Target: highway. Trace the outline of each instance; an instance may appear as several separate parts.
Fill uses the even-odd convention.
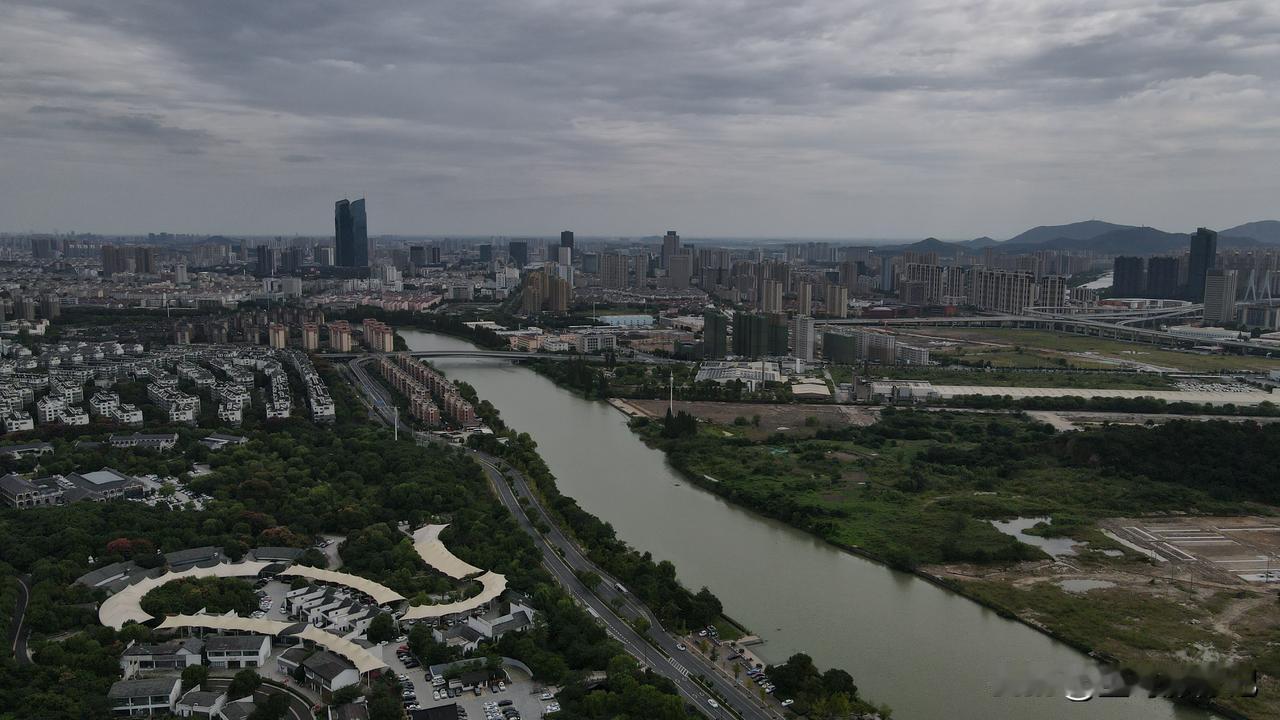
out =
[[[475,450],[469,450],[486,473],[499,499],[538,547],[543,556],[543,564],[561,586],[581,604],[589,608],[600,618],[609,634],[643,665],[671,681],[688,701],[708,717],[727,720],[737,717],[753,720],[765,720],[782,717],[781,713],[763,707],[751,690],[721,675],[698,655],[677,649],[679,639],[664,629],[649,609],[630,595],[616,591],[614,579],[587,559],[578,546],[562,533],[533,494],[524,476],[498,459]],[[394,405],[386,390],[361,367],[367,358],[353,360],[347,365],[356,383],[381,421],[391,425]],[[636,631],[609,603],[620,598],[622,611],[630,618],[643,617],[649,622],[648,637],[661,648],[661,653]],[[721,697],[729,699],[733,712],[711,704],[711,694],[689,678],[691,673],[703,675]],[[528,500],[530,508],[551,529],[545,536],[538,532],[517,498],[517,493]],[[583,584],[575,572],[594,572],[602,578],[602,583],[594,592]],[[414,435],[419,443],[445,442],[428,434],[419,432]]]

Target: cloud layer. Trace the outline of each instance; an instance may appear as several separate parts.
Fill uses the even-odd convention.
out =
[[[583,234],[642,234],[677,226],[687,235],[882,237],[1009,235],[1029,225],[1095,217],[1181,229],[1275,216],[1280,160],[1280,5],[1270,0],[1067,0],[798,0],[491,0],[487,2],[346,2],[229,0],[222,2],[18,0],[0,5],[0,229],[257,233],[326,233],[334,198],[368,195],[371,233],[544,233],[571,226]]]

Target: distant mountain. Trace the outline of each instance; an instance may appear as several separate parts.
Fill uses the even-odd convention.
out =
[[[1133,227],[1095,220],[1089,220],[1064,225],[1050,226],[1037,226],[1011,238],[1005,242],[1011,244],[1038,244],[1061,239],[1076,240],[1083,240],[1090,239],[1111,231]]]
[[[1280,221],[1274,220],[1265,220],[1247,223],[1223,230],[1219,232],[1220,237],[1228,237],[1236,239],[1245,238],[1251,238],[1265,244],[1280,244]]]
[[[999,242],[987,236],[983,236],[972,240],[959,242],[955,244],[970,249],[983,249],[995,246],[999,244]]]

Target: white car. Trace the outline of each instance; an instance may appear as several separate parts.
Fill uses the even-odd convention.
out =
[[[719,708],[719,705],[717,701],[713,699],[709,698],[708,698],[707,702],[710,707],[715,708]]]
[[[782,706],[787,707],[791,706],[794,702],[794,700],[792,699],[786,699],[781,702]]]

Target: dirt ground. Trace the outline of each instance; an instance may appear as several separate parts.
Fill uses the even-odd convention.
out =
[[[682,410],[702,419],[719,424],[732,424],[736,418],[742,417],[750,421],[758,414],[761,418],[759,426],[762,430],[770,432],[803,428],[808,417],[815,417],[820,425],[846,425],[869,426],[878,420],[878,409],[825,404],[766,404],[688,401],[675,401],[674,406],[677,412]],[[665,416],[669,404],[664,400],[627,400],[628,404],[653,418]]]

